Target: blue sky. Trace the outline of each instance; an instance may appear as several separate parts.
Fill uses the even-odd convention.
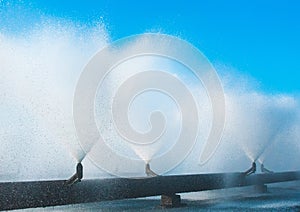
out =
[[[256,0],[248,1],[200,1],[163,1],[154,0],[143,1],[91,0],[74,1],[48,0],[28,0],[18,1],[0,0],[0,30],[6,30],[11,29],[14,33],[33,22],[38,21],[40,14],[71,20],[85,24],[90,25],[102,17],[113,40],[126,36],[138,33],[158,31],[178,36],[189,41],[202,51],[213,63],[220,63],[230,66],[247,75],[251,76],[261,83],[261,88],[265,91],[273,93],[300,93],[300,1],[295,0],[261,1]],[[7,17],[12,15],[15,17],[14,21]]]

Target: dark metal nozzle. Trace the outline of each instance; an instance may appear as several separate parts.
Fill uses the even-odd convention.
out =
[[[247,176],[252,174],[256,172],[256,164],[257,163],[253,162],[251,168],[248,169],[244,174]]]
[[[81,163],[78,163],[76,167],[76,173],[71,177],[63,184],[68,185],[72,185],[78,182],[81,182],[81,180],[83,177],[83,167]]]
[[[159,175],[157,174],[153,171],[151,170],[150,165],[148,162],[145,167],[145,171],[146,175],[150,177],[155,177]]]

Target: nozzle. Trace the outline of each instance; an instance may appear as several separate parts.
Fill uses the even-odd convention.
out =
[[[273,173],[273,171],[267,169],[267,167],[266,169],[262,163],[261,166],[261,172],[264,173]]]
[[[80,180],[80,182],[83,177],[83,167],[81,163],[78,163],[76,167],[76,173],[79,180]]]
[[[256,172],[256,164],[257,163],[253,162],[251,168],[250,168],[244,173],[247,177],[248,176]]]
[[[153,171],[151,170],[150,165],[148,162],[145,167],[145,171],[146,175],[150,177],[155,177],[159,175],[157,174]]]
[[[83,167],[81,163],[78,163],[76,167],[76,173],[71,177],[63,184],[68,185],[72,185],[76,183],[81,182],[81,180],[83,177]]]

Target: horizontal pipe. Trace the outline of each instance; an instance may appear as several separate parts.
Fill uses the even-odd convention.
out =
[[[288,172],[270,173],[265,173],[261,174],[251,175],[245,178],[244,186],[251,185],[264,184],[268,184],[282,182],[286,182],[291,181],[300,180],[300,171],[296,171],[292,172]]]
[[[273,183],[289,181],[300,180],[300,171],[288,172],[260,174],[247,176],[243,173],[231,173],[209,174],[186,175],[166,176],[161,176],[149,178],[135,179],[116,178],[108,179],[102,179],[84,180],[71,186],[65,185],[65,181],[60,180],[54,181],[15,182],[10,182],[0,183],[0,210],[4,210],[41,207],[82,203],[95,202],[120,199],[133,198],[169,194],[210,190],[235,187]]]

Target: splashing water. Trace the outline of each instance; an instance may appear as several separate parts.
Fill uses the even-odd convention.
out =
[[[193,75],[180,63],[174,61],[170,62],[167,58],[160,55],[156,56],[141,55],[132,54],[136,57],[124,61],[115,68],[106,67],[106,69],[111,71],[104,75],[103,81],[99,79],[94,80],[97,76],[89,77],[86,73],[94,73],[93,69],[86,69],[83,73],[81,79],[89,79],[89,81],[79,81],[79,89],[76,96],[76,100],[74,104],[78,115],[75,118],[77,124],[76,128],[82,131],[81,138],[86,140],[86,136],[93,135],[91,138],[97,138],[98,130],[93,127],[93,122],[80,115],[89,113],[88,117],[93,117],[93,108],[88,109],[93,103],[89,98],[84,101],[88,104],[83,107],[77,107],[82,99],[92,95],[89,91],[94,91],[96,86],[90,86],[86,89],[88,82],[95,81],[101,81],[104,86],[97,90],[103,93],[99,97],[100,102],[96,102],[95,106],[96,108],[97,118],[102,120],[97,122],[98,128],[107,135],[106,141],[93,144],[89,138],[83,144],[85,149],[91,149],[89,155],[97,165],[106,170],[117,175],[121,172],[134,172],[135,167],[140,167],[140,172],[143,173],[145,162],[151,161],[155,168],[159,167],[163,173],[167,167],[176,165],[177,161],[185,157],[187,153],[195,140],[191,139],[197,134],[198,122],[193,121],[198,119],[197,111],[193,110],[195,104],[191,95],[178,79],[177,76],[184,76],[186,85],[192,84],[189,75]],[[128,48],[124,47],[118,54],[116,48],[112,48],[112,55],[110,49],[106,49],[96,54],[106,58],[117,58],[120,53],[131,53],[144,46],[148,47],[145,43],[150,44],[149,40],[153,35],[144,35],[130,43]],[[184,120],[181,128],[172,126],[180,123],[178,112],[174,112],[172,104],[178,105],[183,114]],[[112,151],[103,143],[113,143],[112,147],[120,147],[121,152],[125,152],[122,159]],[[132,159],[128,160],[128,150],[133,149],[138,156],[145,161],[144,164]],[[157,155],[165,148],[174,155],[171,157],[165,157],[167,154],[160,156],[165,158],[163,165]],[[155,37],[159,37],[168,50],[169,42],[166,42],[166,36],[156,34]],[[135,119],[135,124],[134,128],[139,128],[145,132],[140,133],[132,129],[132,123],[127,123]],[[136,110],[128,115],[128,110],[138,102],[140,108],[136,107]],[[176,145],[171,143],[176,141],[179,133],[182,146],[178,147],[178,141]],[[107,66],[104,60],[102,63],[96,66],[87,66],[90,67]],[[154,114],[158,115],[163,114],[168,116],[155,116],[161,120],[155,119]],[[92,126],[92,130],[83,128],[86,126]],[[171,105],[168,101],[164,101],[164,96],[171,101]],[[87,108],[84,112],[79,108]],[[151,126],[149,126],[149,116],[151,121]],[[127,41],[122,43],[128,44],[128,39]],[[123,132],[119,133],[120,128]],[[106,120],[101,119],[103,116]],[[172,162],[167,165],[168,161]],[[175,82],[177,86],[173,86]],[[143,101],[139,100],[141,97]]]
[[[80,161],[85,157],[85,153],[80,146],[73,123],[72,110],[72,105],[75,86],[83,67],[92,55],[108,43],[109,37],[104,25],[100,24],[94,27],[87,27],[68,22],[62,22],[50,19],[28,31],[26,36],[20,37],[0,30],[0,140],[1,144],[0,155],[0,180],[20,180],[62,178],[68,177],[73,171],[74,160]],[[211,112],[209,102],[205,93],[197,93],[198,89],[191,77],[180,71],[173,74],[180,74],[193,92],[201,109],[199,113],[200,121],[200,134],[197,139],[196,145],[189,157],[172,173],[184,173],[233,170],[243,170],[247,164],[242,151],[238,149],[237,143],[250,159],[265,161],[272,165],[277,163],[275,159],[285,157],[287,161],[282,160],[281,168],[298,167],[290,166],[292,158],[300,152],[299,138],[300,134],[299,98],[287,95],[276,95],[264,94],[257,90],[240,89],[244,85],[231,82],[239,81],[240,77],[227,70],[227,74],[222,76],[221,80],[225,88],[227,119],[226,126],[221,144],[213,158],[204,166],[199,167],[197,162],[210,128]],[[164,110],[171,125],[169,129],[171,131],[166,143],[141,149],[124,144],[108,130],[101,129],[109,145],[121,154],[135,158],[139,157],[148,162],[168,150],[173,145],[172,141],[176,139],[179,119],[176,103],[165,100],[165,96],[160,96],[155,99],[167,107],[159,109]],[[147,114],[159,105],[150,100],[157,95],[153,92],[143,96],[137,97],[130,110],[130,120],[133,127],[140,131],[146,131],[149,127],[147,120]],[[96,112],[99,123],[106,122],[104,99],[98,98],[103,109]],[[87,161],[86,172],[87,177],[97,175],[92,171],[100,171]],[[145,102],[152,104],[149,108],[141,108]],[[109,87],[101,91],[109,96]],[[228,75],[234,80],[227,81]]]
[[[16,164],[16,161],[22,161],[20,165],[15,165],[25,168],[20,170],[22,177],[35,175],[39,176],[42,170],[49,169],[53,165],[60,170],[50,170],[54,172],[63,172],[64,166],[60,164],[67,160],[70,164],[74,163],[68,155],[69,151],[77,161],[81,161],[85,154],[81,149],[77,140],[72,118],[72,109],[73,95],[77,80],[82,68],[95,51],[107,44],[108,36],[102,24],[90,29],[80,29],[71,23],[61,23],[54,20],[40,25],[28,32],[27,37],[20,37],[6,33],[0,33],[0,65],[1,75],[0,79],[1,125],[0,140],[6,154],[1,154],[1,164]],[[26,173],[25,167],[31,167],[35,171]],[[33,167],[46,166],[40,170]],[[49,171],[45,170],[46,177]]]
[[[282,96],[270,96],[257,93],[247,93],[249,94],[237,95],[239,96],[232,95],[228,97],[229,101],[227,106],[229,111],[228,117],[228,121],[231,125],[232,134],[239,135],[235,137],[237,143],[241,145],[245,152],[252,161],[256,161],[276,138],[280,132],[286,130],[287,126],[291,124],[297,107],[293,98],[290,98]]]

